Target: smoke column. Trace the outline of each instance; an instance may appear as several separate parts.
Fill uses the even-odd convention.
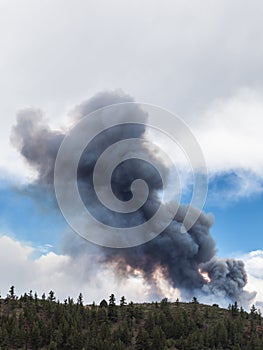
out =
[[[182,234],[180,229],[188,207],[181,205],[174,219],[168,227],[154,239],[142,245],[126,249],[100,248],[103,263],[112,264],[120,276],[128,276],[139,270],[145,281],[158,291],[156,283],[156,271],[159,270],[172,287],[178,288],[184,296],[203,295],[214,295],[229,301],[238,301],[244,304],[256,295],[242,290],[248,281],[243,262],[230,259],[217,259],[215,242],[209,231],[213,223],[213,217],[202,212],[195,224],[186,233]],[[135,213],[116,213],[101,205],[94,190],[92,177],[96,161],[102,152],[108,147],[121,140],[132,138],[140,138],[140,152],[147,156],[149,160],[154,159],[168,176],[169,170],[156,153],[154,147],[150,148],[145,143],[145,126],[133,124],[124,125],[120,115],[120,124],[105,131],[93,139],[86,148],[79,162],[78,175],[78,186],[82,199],[91,212],[98,220],[114,227],[131,227],[147,221],[155,212],[161,203],[159,194],[163,186],[160,176],[156,170],[150,163],[135,159],[136,155],[133,149],[123,149],[122,152],[127,153],[130,159],[121,163],[113,172],[111,182],[113,192],[116,197],[124,202],[129,200],[132,196],[131,187],[132,182],[137,179],[143,179],[148,183],[149,194],[145,203]],[[28,163],[37,170],[38,177],[34,185],[43,188],[50,190],[50,195],[54,195],[53,190],[54,168],[57,152],[67,131],[55,131],[50,128],[39,110],[27,109],[20,112],[12,136],[12,142],[19,150]],[[89,100],[76,107],[74,113],[76,121],[95,110],[112,104],[134,101],[131,97],[120,92],[104,92],[96,95]],[[67,251],[73,256],[85,253],[85,246],[81,240],[74,240],[66,244]],[[133,112],[139,114],[142,123],[146,123],[147,117],[139,108],[134,107]],[[94,124],[104,122],[96,119]],[[207,274],[209,278],[204,278],[203,273]],[[87,226],[87,230],[93,229]]]

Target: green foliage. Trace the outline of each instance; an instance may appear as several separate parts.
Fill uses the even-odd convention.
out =
[[[107,308],[108,306],[108,304],[106,300],[104,298],[100,303],[99,307],[100,306],[102,308]]]
[[[77,300],[77,304],[81,306],[83,306],[83,297],[82,293],[80,293],[78,299]]]
[[[0,349],[48,349],[83,350],[87,349],[102,350],[150,350],[154,349],[201,350],[263,350],[263,321],[260,313],[253,305],[249,314],[235,303],[229,306],[229,310],[221,309],[218,305],[210,306],[201,304],[195,299],[189,303],[176,302],[171,304],[165,297],[160,303],[142,304],[135,304],[131,301],[127,306],[124,295],[120,300],[120,306],[116,306],[116,298],[112,293],[109,298],[109,305],[104,298],[98,306],[94,304],[87,306],[83,305],[83,297],[81,292],[75,303],[69,296],[62,304],[56,300],[54,291],[50,291],[47,299],[44,294],[40,299],[31,291],[18,298],[15,293],[12,285],[6,299],[2,299],[0,305]]]
[[[14,286],[11,286],[9,291],[8,298],[12,299],[16,299],[15,298]]]
[[[114,294],[111,294],[109,300],[108,312],[108,316],[109,320],[116,322],[117,320],[117,309],[115,301],[116,301]]]
[[[194,304],[198,304],[198,301],[196,297],[194,296],[192,300],[193,305]]]
[[[126,300],[124,296],[122,296],[120,300],[120,306],[122,307],[126,305],[127,305],[127,304]]]

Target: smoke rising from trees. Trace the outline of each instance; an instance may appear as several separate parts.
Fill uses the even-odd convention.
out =
[[[145,127],[134,124],[121,124],[124,116],[120,116],[120,124],[99,134],[86,148],[79,162],[78,175],[78,185],[83,202],[95,217],[100,221],[115,227],[130,227],[138,225],[148,220],[156,211],[161,203],[159,193],[164,188],[159,174],[151,164],[158,162],[168,177],[169,171],[155,152],[154,146],[150,149],[145,143]],[[243,262],[232,259],[220,259],[216,257],[216,244],[210,233],[210,229],[213,224],[213,216],[202,213],[196,222],[188,232],[182,234],[180,229],[187,210],[187,206],[181,205],[173,221],[162,233],[149,242],[139,246],[124,249],[102,248],[96,251],[101,255],[101,263],[112,264],[119,276],[128,276],[138,270],[146,282],[156,289],[156,294],[160,293],[156,281],[156,271],[159,270],[172,287],[177,288],[186,296],[196,292],[202,295],[214,295],[230,301],[238,301],[244,303],[254,297],[253,293],[244,292],[244,288],[247,282],[247,277]],[[27,161],[38,173],[38,177],[34,185],[50,189],[50,196],[54,195],[53,188],[54,168],[57,152],[67,131],[55,131],[50,128],[39,110],[27,109],[20,112],[13,130],[12,141]],[[136,155],[133,149],[123,149],[132,159],[122,162],[113,172],[111,182],[113,192],[117,198],[125,202],[132,197],[131,185],[135,179],[143,179],[148,184],[149,192],[148,198],[142,207],[133,213],[117,213],[101,205],[94,190],[92,175],[96,161],[102,152],[111,145],[121,140],[131,138],[141,138],[140,152],[146,154],[149,162],[136,159]],[[76,121],[95,110],[112,104],[134,101],[131,97],[120,92],[104,92],[96,95],[89,100],[76,107],[73,112]],[[65,242],[64,249],[72,256],[85,255],[88,244],[83,243],[81,238]],[[146,122],[147,117],[136,105],[132,111],[141,115],[142,124]],[[202,273],[207,273],[210,280],[205,279]],[[103,120],[95,120],[94,123],[103,123]],[[87,230],[93,230],[92,226],[87,226]]]

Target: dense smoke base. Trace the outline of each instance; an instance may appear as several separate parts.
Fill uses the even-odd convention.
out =
[[[145,281],[154,287],[158,293],[156,282],[156,271],[160,270],[171,285],[187,295],[197,292],[204,295],[212,294],[230,301],[236,300],[243,303],[255,296],[243,290],[247,282],[247,278],[243,262],[230,259],[217,259],[215,243],[211,236],[209,230],[213,223],[212,217],[203,213],[191,229],[183,235],[180,229],[187,210],[187,206],[180,206],[175,218],[166,230],[153,240],[140,246],[123,249],[117,249],[101,248],[104,263],[114,265],[118,274],[122,276],[128,276],[139,270]],[[126,161],[120,164],[113,173],[112,180],[112,187],[114,194],[120,199],[127,202],[132,196],[130,186],[135,179],[143,179],[147,182],[149,189],[149,195],[145,204],[137,212],[126,214],[116,213],[102,206],[98,200],[94,190],[92,176],[96,161],[102,152],[111,145],[121,140],[131,138],[141,138],[141,151],[148,156],[150,162],[159,162],[168,176],[168,170],[156,155],[154,149],[147,148],[144,143],[144,127],[132,124],[126,125],[122,124],[105,131],[96,137],[87,147],[80,160],[78,172],[78,185],[83,200],[91,212],[98,220],[115,227],[131,227],[145,222],[155,213],[160,203],[158,193],[162,188],[162,182],[158,173],[149,163],[135,159]],[[53,192],[54,164],[59,147],[66,132],[51,130],[46,123],[40,111],[32,110],[24,110],[19,115],[12,137],[13,142],[31,166],[37,170],[39,175],[35,186],[48,186]],[[99,94],[76,108],[74,112],[77,120],[97,109],[112,104],[132,101],[131,97],[119,92],[110,92]],[[70,242],[65,248],[73,256],[83,254],[83,245]],[[146,115],[135,105],[132,113],[140,113],[142,123],[146,121]],[[122,150],[132,158],[136,158],[135,150],[129,148]],[[204,278],[200,272],[207,273],[211,281]],[[103,123],[100,119],[93,123]],[[120,115],[120,124],[124,118]],[[92,230],[92,226],[86,228]]]

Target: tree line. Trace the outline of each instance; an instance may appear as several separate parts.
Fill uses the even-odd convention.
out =
[[[51,290],[48,295],[44,294],[40,297],[31,291],[19,297],[15,295],[15,290],[13,285],[6,297],[0,299],[0,349],[44,349],[53,350],[58,349],[81,350],[85,349],[100,350],[121,350],[125,349],[144,350],[163,350],[167,349],[194,350],[263,350],[263,323],[260,311],[253,305],[248,313],[236,303],[229,305],[228,310],[219,308],[216,304],[212,306],[200,304],[195,296],[190,303],[184,303],[177,300],[171,304],[166,297],[160,302],[137,304],[130,302],[128,304],[124,295],[117,304],[114,293],[102,300],[99,304],[83,305],[83,296],[81,292],[75,302],[70,296],[62,302],[56,299],[55,293]]]

